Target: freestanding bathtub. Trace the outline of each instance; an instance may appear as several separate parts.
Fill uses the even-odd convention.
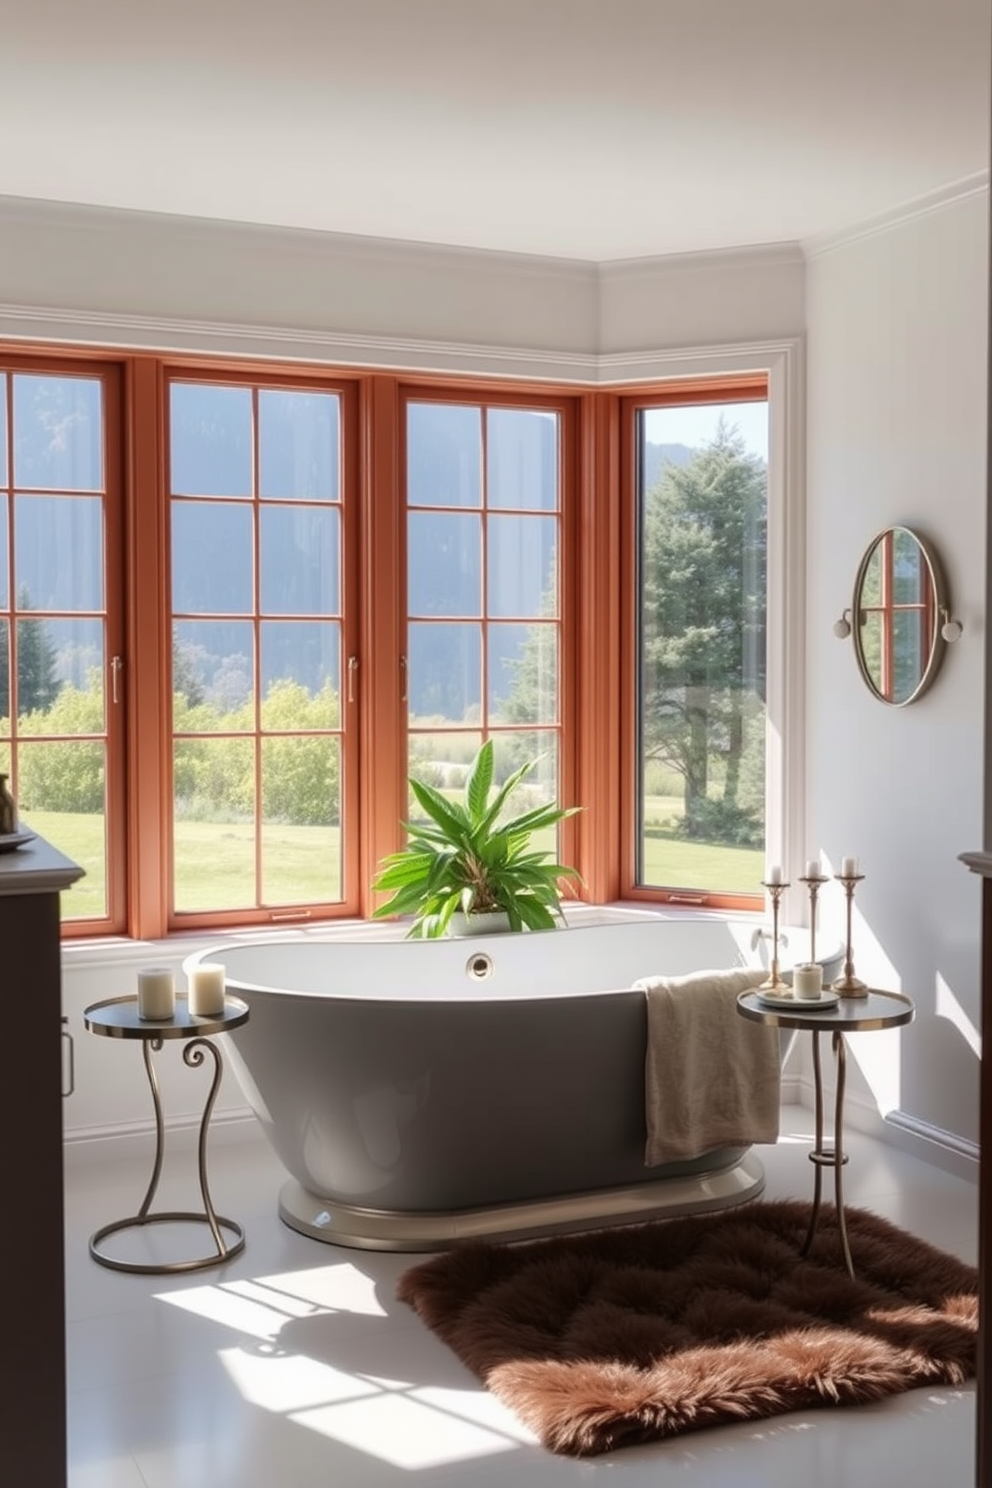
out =
[[[230,940],[186,958],[185,970],[206,959],[226,964],[228,991],[249,1003],[250,1020],[225,1038],[233,1070],[290,1178],[280,1194],[280,1217],[301,1232],[332,1243],[380,1249],[431,1250],[471,1236],[512,1238],[733,1205],[760,1194],[765,1176],[755,1155],[742,1147],[702,1152],[693,1161],[651,1168],[644,1166],[646,1009],[643,992],[630,989],[635,978],[755,963],[754,924],[707,918],[668,920],[652,916],[545,932],[434,941],[306,936]],[[788,931],[791,960],[804,959],[804,931]]]

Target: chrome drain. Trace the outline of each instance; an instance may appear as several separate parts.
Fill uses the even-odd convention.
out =
[[[494,964],[491,956],[485,953],[475,953],[468,959],[465,969],[467,975],[471,980],[482,981],[489,979],[494,974]]]

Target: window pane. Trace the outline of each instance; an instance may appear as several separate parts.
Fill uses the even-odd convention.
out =
[[[8,608],[10,604],[9,576],[10,572],[8,544],[8,497],[0,492],[0,608]]]
[[[254,727],[254,632],[251,623],[239,621],[177,622],[173,626],[173,726],[176,732],[235,732]]]
[[[500,723],[556,723],[558,718],[557,657],[558,626],[549,624],[528,626],[524,625],[492,624],[487,628],[488,662],[488,705],[490,720]]]
[[[492,735],[494,744],[494,782],[499,785],[515,770],[523,765],[532,763],[533,767],[518,785],[506,807],[503,817],[515,817],[537,807],[558,800],[559,793],[557,733],[549,731],[527,731],[507,733],[496,732]],[[534,851],[544,851],[558,855],[558,825],[554,824],[532,838]]]
[[[73,610],[100,610],[104,604],[103,550],[103,503],[100,497],[56,497],[19,495],[15,497],[15,566],[18,604],[22,608]]]
[[[557,518],[494,516],[489,519],[487,526],[488,561],[487,570],[489,615],[500,617],[523,617],[554,616],[557,610],[555,547],[558,529]]]
[[[895,611],[892,616],[892,690],[890,695],[893,702],[900,703],[911,697],[924,673],[929,652],[929,646],[925,640],[926,621],[924,612],[919,610]]]
[[[253,541],[251,508],[244,506],[227,506],[215,503],[175,501],[172,512],[172,574],[173,608],[176,612],[197,613],[250,613],[253,608]]]
[[[171,390],[170,467],[172,494],[224,497],[252,495],[252,397],[250,389],[197,383],[172,383]]]
[[[106,759],[104,742],[74,739],[54,742],[21,742],[18,748],[17,800],[20,818],[24,825],[59,845],[59,849],[85,869],[86,876],[61,899],[64,918],[104,918],[108,912],[106,892]]]
[[[104,732],[106,727],[104,687],[104,621],[94,620],[18,619],[16,626],[19,729],[24,733],[69,735]]]
[[[472,625],[410,623],[408,630],[408,696],[411,721],[433,719],[440,725],[447,723],[478,724],[481,711],[481,625]]]
[[[716,892],[758,894],[763,865],[764,823],[767,405],[753,403],[650,409],[641,414],[639,464],[642,477],[640,496],[639,735],[638,771],[639,849],[638,881],[645,885],[701,888]]]
[[[449,404],[409,403],[407,410],[407,497],[409,505],[480,507],[482,502],[481,457],[481,408]]]
[[[262,899],[267,904],[333,902],[342,898],[341,843],[341,792],[340,743],[336,737],[270,738],[262,740]]]
[[[255,805],[254,741],[250,739],[214,739],[176,740],[174,747],[174,876],[175,908],[181,912],[249,907],[255,905],[255,831],[253,820]]]
[[[272,390],[261,390],[259,394],[259,495],[264,498],[292,498],[339,501],[339,444],[340,400],[336,394]]]
[[[450,798],[461,800],[469,768],[482,743],[482,734],[475,732],[412,732],[409,737],[409,775],[441,791]],[[426,818],[412,792],[408,790],[407,820],[422,820]]]
[[[408,605],[410,615],[480,615],[482,603],[481,580],[481,520],[478,516],[411,513],[408,520]]]
[[[558,506],[558,415],[539,411],[490,408],[487,419],[487,504],[491,507],[555,510]]]
[[[55,490],[98,490],[103,488],[103,428],[102,385],[98,380],[17,373],[13,379],[14,485]]]
[[[341,627],[336,622],[317,622],[273,621],[261,625],[261,654],[262,718],[264,727],[295,728],[304,724],[271,722],[270,699],[274,688],[292,684],[308,698],[326,693],[333,699],[335,711],[340,694],[341,650]],[[338,727],[336,717],[333,724],[321,723],[321,727]]]
[[[0,374],[0,484],[8,485],[8,442],[7,419],[7,378],[5,374]]]
[[[922,550],[912,533],[896,528],[892,538],[893,550],[893,603],[898,604],[921,604],[925,599],[929,577],[929,571]]]
[[[270,614],[338,614],[340,609],[339,569],[340,565],[340,512],[333,508],[290,506],[261,508],[260,515],[261,573],[261,611]]]

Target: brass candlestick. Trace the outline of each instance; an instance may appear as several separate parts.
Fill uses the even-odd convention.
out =
[[[763,885],[770,895],[772,902],[773,931],[771,964],[768,978],[761,985],[761,990],[773,990],[778,992],[789,986],[780,975],[778,950],[779,946],[779,913],[781,896],[790,885],[785,882],[764,882]]]
[[[816,961],[815,949],[817,906],[817,898],[820,888],[827,880],[827,875],[819,875],[813,876],[801,876],[800,881],[807,885],[810,905],[810,940],[809,959],[811,963]]]
[[[842,885],[846,895],[846,949],[843,973],[832,984],[832,989],[851,997],[867,997],[868,991],[867,983],[854,975],[854,968],[852,946],[852,914],[855,885],[865,877],[862,873],[848,875],[836,873],[835,877]]]

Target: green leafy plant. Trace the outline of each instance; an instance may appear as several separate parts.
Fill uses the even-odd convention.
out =
[[[561,879],[581,879],[576,870],[552,861],[550,853],[532,848],[532,835],[579,811],[578,807],[561,808],[548,803],[501,823],[500,818],[509,797],[538,761],[529,761],[513,772],[493,796],[493,743],[487,739],[471,764],[464,786],[464,804],[452,801],[432,786],[411,777],[409,786],[429,821],[403,824],[409,836],[406,848],[383,859],[372,889],[392,895],[374,911],[374,917],[412,913],[415,919],[408,935],[416,939],[444,936],[455,913],[506,912],[512,930],[553,928],[561,920]]]

